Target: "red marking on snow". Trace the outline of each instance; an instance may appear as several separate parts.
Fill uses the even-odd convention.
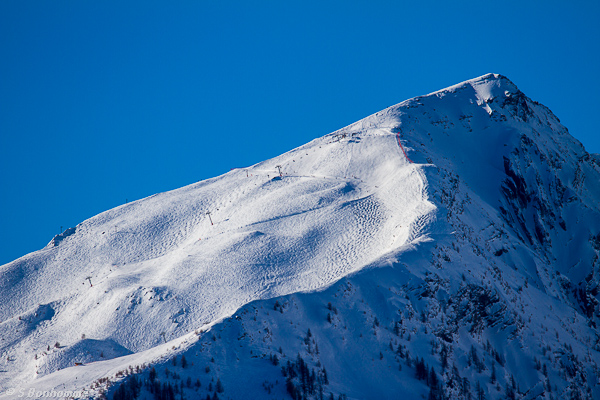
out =
[[[407,160],[411,163],[413,163],[411,159],[408,156],[404,148],[401,143],[399,132],[398,131],[396,135],[397,139],[397,142]]]

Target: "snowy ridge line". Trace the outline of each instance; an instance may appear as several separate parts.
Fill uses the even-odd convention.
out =
[[[291,376],[296,360],[328,369],[325,394],[347,394],[349,400],[372,398],[395,400],[400,392],[405,399],[465,399],[458,391],[476,388],[489,399],[600,399],[599,280],[600,230],[600,172],[598,156],[589,155],[561,124],[500,75],[488,75],[424,96],[413,98],[276,157],[221,176],[115,208],[83,222],[60,243],[3,266],[0,289],[0,399],[5,399],[2,387],[33,387],[40,390],[91,387],[100,376],[119,380],[118,371],[154,362],[161,383],[175,382],[187,399],[206,398],[208,382],[222,381],[226,389],[221,398],[289,398],[286,380],[302,388],[301,375]],[[428,387],[416,370],[433,371],[439,384]],[[182,351],[189,361],[186,368],[172,360]],[[197,388],[181,385],[189,377],[203,381]],[[153,398],[146,387],[139,400]],[[282,378],[281,366],[285,366],[290,380]]]
[[[97,369],[97,376],[106,376],[108,365],[117,366],[131,358],[152,362],[148,355],[162,352],[161,345],[202,327],[227,318],[250,302],[295,293],[319,291],[379,260],[391,252],[398,253],[406,250],[411,223],[430,209],[423,191],[426,183],[403,158],[392,141],[397,141],[389,127],[397,123],[386,116],[385,121],[366,121],[371,127],[362,131],[371,133],[330,145],[331,137],[323,137],[271,159],[250,166],[233,168],[233,172],[109,210],[80,223],[75,231],[56,246],[34,253],[7,265],[7,279],[0,281],[0,293],[4,294],[0,312],[23,317],[0,327],[0,335],[18,326],[21,335],[10,347],[0,341],[0,355],[10,363],[9,374],[0,374],[0,385],[29,384],[31,375],[61,377],[58,371],[73,366],[73,362],[85,362],[78,371]],[[56,300],[61,307],[40,326],[25,327],[24,316],[38,304],[48,304]],[[108,340],[112,340],[121,350],[108,352]],[[211,211],[213,226],[204,214]],[[25,269],[29,274],[25,279],[18,278]]]
[[[349,177],[347,176],[340,176],[317,174],[307,174],[303,175],[292,173],[286,172],[282,172],[282,176],[293,178],[313,178],[320,179],[341,180],[345,180],[349,182],[355,181],[356,182],[363,182],[365,181],[356,176]],[[253,177],[263,177],[266,175],[269,180],[280,175],[276,170],[251,170],[255,172],[248,174],[248,178]],[[236,168],[231,170],[237,169],[250,171],[251,166],[247,168]]]
[[[333,137],[338,141],[342,138],[348,136],[352,137],[358,134],[371,132],[372,131],[390,131],[397,123],[400,112],[399,108],[412,100],[407,100],[398,104],[390,106],[382,111],[369,115],[358,121],[325,135],[321,139]]]
[[[342,139],[348,137],[353,137],[356,135],[369,133],[373,131],[389,131],[390,129],[389,127],[373,126],[357,129],[353,129],[351,125],[347,127],[339,130],[324,137],[328,137],[330,136],[334,138],[334,142],[338,142]]]

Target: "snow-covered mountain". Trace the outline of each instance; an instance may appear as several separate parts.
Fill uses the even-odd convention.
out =
[[[188,398],[345,398],[489,398],[600,398],[599,272],[600,234],[600,155],[589,154],[546,107],[526,97],[513,83],[501,75],[489,74],[437,92],[403,102],[275,158],[225,175],[108,210],[55,237],[45,248],[0,267],[0,399],[45,393],[69,397],[155,398],[155,394]]]

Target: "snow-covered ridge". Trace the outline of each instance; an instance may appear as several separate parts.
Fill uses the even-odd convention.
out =
[[[532,326],[545,326],[547,317],[564,325],[571,309],[587,314],[590,326],[599,321],[597,284],[600,280],[600,164],[568,132],[550,110],[528,98],[505,76],[488,74],[430,94],[409,99],[273,159],[170,192],[159,194],[107,211],[54,238],[48,247],[0,267],[0,342],[1,384],[53,385],[71,374],[57,369],[70,367],[81,358],[90,365],[80,368],[90,380],[109,375],[130,363],[140,364],[158,358],[188,338],[190,332],[218,325],[224,336],[237,337],[230,315],[239,321],[263,299],[278,297],[281,303],[296,303],[292,294],[306,291],[304,323],[323,324],[312,316],[313,305],[335,300],[342,291],[348,307],[388,318],[435,310],[438,325],[426,325],[422,340],[457,340],[456,363],[464,365],[459,356],[471,341],[489,337],[519,364],[516,354],[529,332],[544,336],[544,330],[524,328],[522,320],[533,320]],[[346,341],[347,332],[333,333],[344,345],[329,343],[331,353],[348,352],[347,358],[336,367],[341,377],[348,372],[343,365],[356,363],[361,344]],[[575,317],[580,336],[560,328],[580,355],[594,333]],[[290,321],[262,315],[272,322],[268,331],[283,334],[274,344],[295,355],[284,326]],[[465,309],[476,308],[479,295],[494,303],[485,320],[464,318]],[[235,377],[238,366],[223,365],[223,379]],[[522,377],[522,385],[537,386],[535,373]],[[339,392],[365,390],[340,381]],[[360,287],[377,305],[364,306]],[[468,327],[480,337],[459,336]],[[459,302],[442,313],[451,301]],[[397,380],[406,382],[408,372]],[[410,329],[424,328],[415,322]],[[329,336],[329,324],[322,329]]]
[[[0,333],[5,339],[0,348],[11,374],[0,375],[0,379],[28,380],[32,374],[44,374],[73,365],[76,352],[63,350],[84,345],[92,349],[108,341],[123,348],[115,352],[104,351],[103,355],[142,351],[224,318],[251,301],[298,292],[318,290],[387,256],[404,250],[423,239],[425,227],[435,208],[427,199],[426,182],[420,166],[409,163],[398,144],[397,135],[385,126],[375,126],[367,131],[349,131],[346,137],[324,137],[276,158],[177,190],[156,195],[115,208],[91,218],[55,237],[47,247],[0,268]],[[23,317],[41,305],[51,306],[53,313],[39,323]],[[19,332],[18,337],[6,343],[12,329]]]

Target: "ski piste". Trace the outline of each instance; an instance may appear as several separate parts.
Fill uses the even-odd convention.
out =
[[[446,398],[460,398],[481,389],[488,398],[598,398],[598,353],[598,252],[600,248],[600,156],[587,153],[546,107],[529,99],[502,75],[489,74],[428,95],[410,99],[272,159],[169,192],[159,194],[106,211],[58,235],[45,248],[0,267],[0,354],[0,386],[39,391],[86,390],[86,397],[97,397],[106,389],[110,397],[132,370],[147,380],[152,364],[161,383],[177,386],[193,377],[192,386],[181,387],[186,398],[213,396],[217,380],[225,387],[219,398],[290,398],[281,367],[314,371],[324,392],[351,398],[423,398],[443,391]],[[434,370],[441,388],[429,387],[421,372]],[[303,389],[302,381],[296,375],[288,386]],[[145,397],[152,396],[146,387],[140,389]]]

